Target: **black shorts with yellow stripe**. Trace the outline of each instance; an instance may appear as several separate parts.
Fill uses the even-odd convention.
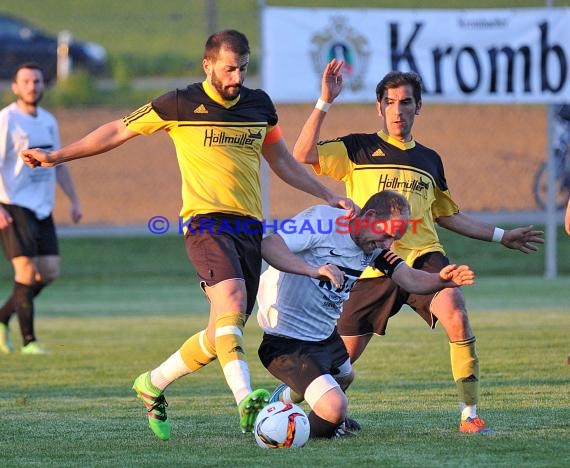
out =
[[[431,328],[435,327],[437,319],[431,312],[430,308],[432,300],[437,293],[424,295],[410,293],[401,288],[387,276],[359,279],[351,290],[349,298],[344,304],[342,313],[337,324],[340,336],[355,336],[371,334],[385,335],[389,318],[398,313],[404,304],[409,305],[416,313],[422,317]],[[413,267],[430,273],[437,272],[450,263],[448,258],[439,252],[430,252],[420,257],[414,262]]]
[[[250,315],[255,304],[262,264],[261,250],[262,230],[262,225],[260,221],[250,217],[225,213],[209,213],[195,216],[187,226],[187,230],[185,234],[185,244],[188,256],[200,279],[202,287],[207,286],[213,286],[223,281],[231,279],[244,279],[247,295],[247,301],[246,314]]]

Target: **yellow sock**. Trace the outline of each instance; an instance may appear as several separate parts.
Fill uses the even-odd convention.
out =
[[[291,402],[296,404],[300,403],[304,401],[304,399],[303,395],[297,393],[289,387],[290,398]]]
[[[304,396],[295,392],[291,387],[287,386],[282,390],[279,396],[278,401],[285,403],[293,403],[298,404],[304,401]]]
[[[215,345],[219,362],[225,375],[226,381],[232,392],[238,405],[244,397],[251,393],[250,377],[248,364],[246,358],[243,340],[243,329],[245,325],[245,315],[237,313],[216,317]]]
[[[198,370],[216,359],[216,349],[209,341],[206,334],[206,330],[202,330],[191,337],[181,346],[180,351],[181,356],[185,364],[194,372]]]
[[[450,351],[452,374],[458,390],[460,401],[468,405],[477,405],[479,396],[479,361],[476,350],[475,337],[466,340],[454,342],[450,342]]]

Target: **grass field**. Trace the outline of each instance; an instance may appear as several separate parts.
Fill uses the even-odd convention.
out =
[[[175,383],[168,391],[169,412],[173,425],[173,439],[166,443],[156,440],[147,427],[143,406],[129,389],[135,376],[161,362],[192,333],[205,326],[206,307],[179,237],[155,237],[125,238],[64,238],[61,243],[64,266],[62,278],[37,300],[37,333],[51,353],[45,356],[0,355],[1,466],[230,466],[235,467],[280,466],[517,466],[540,467],[566,466],[569,458],[570,368],[566,363],[569,348],[570,315],[568,309],[569,275],[548,282],[528,268],[525,276],[488,276],[485,259],[479,266],[477,286],[466,289],[481,360],[483,387],[480,410],[497,431],[490,437],[464,437],[457,432],[456,392],[450,376],[447,341],[441,329],[430,332],[411,311],[404,311],[392,320],[387,336],[375,339],[356,366],[357,378],[349,393],[351,412],[365,426],[356,439],[311,442],[303,450],[267,451],[257,448],[252,436],[239,433],[236,409],[217,364]],[[465,253],[470,264],[485,251],[492,251],[490,261],[517,273],[512,256],[531,258],[490,245],[476,249],[450,239],[450,249]],[[246,342],[254,383],[272,388],[277,382],[260,366],[255,351],[261,335],[254,319],[247,325]],[[9,271],[4,262],[0,271],[0,297],[5,297],[10,286]],[[18,325],[12,321],[12,336],[18,345]]]
[[[160,363],[194,332],[205,326],[207,308],[179,238],[173,236],[125,238],[62,238],[63,276],[37,299],[37,333],[51,354],[43,356],[0,355],[0,467],[41,466],[67,467],[72,466],[224,466],[233,467],[348,466],[434,467],[438,466],[565,467],[570,459],[570,368],[565,361],[570,350],[570,306],[570,240],[560,233],[558,280],[543,280],[544,254],[527,255],[441,233],[451,257],[472,265],[478,276],[476,286],[465,290],[481,359],[483,388],[480,410],[497,432],[491,437],[466,437],[457,433],[456,393],[450,374],[447,341],[441,329],[430,332],[409,309],[392,319],[387,336],[375,339],[356,366],[357,379],[350,391],[351,414],[363,424],[364,429],[354,440],[310,442],[304,450],[264,452],[238,430],[236,409],[217,364],[175,383],[168,391],[169,413],[173,423],[173,439],[166,444],[155,439],[147,427],[144,409],[129,388],[137,374]],[[133,1],[3,0],[0,10],[17,14],[52,32],[69,28],[78,39],[103,43],[114,60],[145,74],[192,72],[199,63],[206,31],[203,0]],[[219,27],[239,27],[251,38],[254,58],[258,51],[258,0],[219,0]],[[260,366],[255,353],[262,334],[253,319],[247,326],[247,343],[254,383],[272,388],[277,382]],[[545,6],[545,1],[440,1],[436,5],[447,8]],[[380,1],[353,1],[352,6],[427,7],[429,2],[418,0]],[[0,261],[0,300],[7,296],[12,282],[8,264]],[[289,5],[330,6],[347,5],[339,1],[283,1]],[[12,337],[19,346],[17,322],[12,320]],[[570,6],[567,0],[552,2],[558,6]]]

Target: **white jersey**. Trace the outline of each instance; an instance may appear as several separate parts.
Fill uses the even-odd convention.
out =
[[[55,168],[28,168],[18,154],[24,149],[35,148],[51,151],[60,147],[60,140],[57,122],[53,115],[40,107],[37,108],[37,116],[32,116],[22,112],[14,102],[0,111],[0,202],[5,204],[16,205],[27,208],[33,211],[39,219],[44,219],[52,212],[55,201]]]
[[[403,260],[389,250],[378,249],[368,256],[354,242],[348,232],[347,225],[346,211],[324,205],[318,205],[305,210],[293,218],[293,227],[285,232],[278,232],[289,249],[307,263],[316,267],[329,263],[335,265],[344,272],[344,283],[341,288],[335,288],[330,281],[315,279],[308,276],[282,272],[270,266],[261,276],[257,298],[259,307],[257,314],[258,323],[266,333],[308,341],[320,341],[330,336],[342,311],[342,305],[348,298],[350,290],[365,268],[371,264],[389,276]]]

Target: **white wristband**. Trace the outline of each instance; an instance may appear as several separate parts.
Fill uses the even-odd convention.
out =
[[[327,113],[331,106],[331,103],[326,102],[320,98],[319,98],[315,106],[316,109],[321,110],[321,111]]]
[[[493,243],[494,242],[501,242],[505,231],[503,229],[496,227],[495,226],[492,238]]]

